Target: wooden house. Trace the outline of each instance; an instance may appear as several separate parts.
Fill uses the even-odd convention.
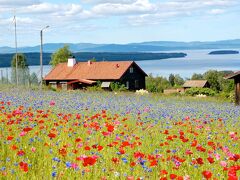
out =
[[[111,82],[118,82],[125,85],[126,89],[133,90],[145,89],[146,86],[145,81],[145,77],[148,75],[133,61],[116,61],[92,62],[91,61],[85,62],[76,62],[75,58],[70,58],[67,63],[60,63],[47,74],[44,79],[47,85],[55,88],[69,90],[79,89],[84,88],[88,86],[92,86],[99,82],[101,83],[101,87],[105,88],[109,87]]]
[[[207,80],[190,80],[186,81],[183,85],[184,91],[188,90],[187,89],[196,87],[197,88],[209,88],[210,86],[210,85]]]
[[[225,79],[233,79],[235,84],[235,103],[236,105],[240,105],[240,71],[233,73],[226,76],[225,75]]]

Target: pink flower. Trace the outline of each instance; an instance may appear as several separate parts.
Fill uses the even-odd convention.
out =
[[[80,148],[84,145],[81,143],[76,146],[79,148]]]
[[[190,180],[190,176],[188,175],[186,175],[182,178],[185,180]]]
[[[117,140],[121,140],[122,139],[118,136],[117,135],[115,139]]]
[[[222,167],[227,167],[227,162],[223,161],[221,161],[220,164]]]
[[[36,150],[35,146],[34,148],[33,146],[31,149],[32,152],[35,152]]]
[[[77,169],[78,168],[78,164],[74,163],[72,163],[71,166],[73,169]]]
[[[22,131],[20,134],[20,136],[25,136],[27,133],[28,132]]]
[[[220,155],[218,154],[214,154],[214,155],[217,161],[218,160],[220,159]]]
[[[49,104],[51,105],[49,106],[54,106],[55,105],[55,101],[51,100]]]

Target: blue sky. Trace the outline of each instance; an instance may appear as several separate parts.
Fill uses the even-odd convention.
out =
[[[229,39],[240,39],[240,0],[0,0],[0,46],[14,46],[14,35],[13,16],[15,10],[17,17],[17,24],[18,42],[19,46],[29,46],[38,45],[40,40],[39,33],[41,29],[47,25],[51,26],[44,33],[44,43],[57,43],[55,42],[74,43],[86,42],[93,43],[125,43],[149,41],[211,41]]]

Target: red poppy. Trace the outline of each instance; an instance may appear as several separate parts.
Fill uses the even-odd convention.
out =
[[[12,140],[14,137],[13,136],[9,136],[8,135],[7,140]]]
[[[160,173],[162,175],[167,175],[169,173],[165,170],[161,170]]]
[[[119,159],[118,158],[114,158],[113,156],[112,161],[112,162],[116,164],[119,163]]]
[[[135,162],[131,162],[130,165],[132,167],[133,167],[137,164]]]
[[[49,133],[48,136],[50,138],[55,138],[56,136],[57,135],[53,133]]]
[[[178,176],[174,174],[170,174],[170,179],[176,179],[177,177]]]
[[[80,138],[76,138],[75,142],[81,142],[83,140]]]
[[[201,158],[197,158],[196,160],[199,165],[205,164],[204,163],[202,158]]]
[[[108,132],[113,132],[114,130],[114,126],[110,125],[108,125],[107,128]]]
[[[24,162],[20,162],[19,165],[21,170],[25,171],[23,172],[28,172],[28,164]]]
[[[193,147],[195,147],[197,144],[197,140],[193,140],[192,144],[190,145]]]
[[[209,162],[211,164],[215,162],[214,159],[215,158],[209,157],[207,159]]]
[[[28,132],[32,130],[34,128],[27,127],[23,129],[24,132]]]
[[[89,165],[90,166],[94,165],[96,163],[97,159],[98,158],[91,157],[87,157],[83,159],[83,165],[84,167]]]
[[[206,179],[210,179],[212,177],[212,173],[209,171],[203,171],[202,174]]]
[[[25,154],[26,153],[22,150],[19,150],[17,153],[18,156],[24,156]]]
[[[101,151],[103,148],[103,146],[99,146],[97,147],[98,151]]]
[[[88,146],[85,146],[84,149],[86,150],[90,150],[92,148]]]
[[[64,148],[60,149],[59,150],[59,154],[65,157],[67,154],[67,150]]]

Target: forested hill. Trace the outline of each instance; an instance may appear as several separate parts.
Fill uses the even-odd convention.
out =
[[[86,61],[93,58],[99,61],[127,61],[131,60],[135,61],[148,60],[155,60],[171,58],[179,58],[187,56],[187,54],[183,53],[137,53],[139,52],[133,53],[116,53],[100,52],[96,53],[90,52],[81,52],[72,54],[76,57],[77,61]],[[25,53],[27,60],[28,65],[39,65],[39,61],[40,57],[39,53]],[[11,66],[11,60],[14,54],[0,54],[0,67],[7,67]],[[44,53],[43,56],[43,64],[48,66],[51,58],[51,53]]]

